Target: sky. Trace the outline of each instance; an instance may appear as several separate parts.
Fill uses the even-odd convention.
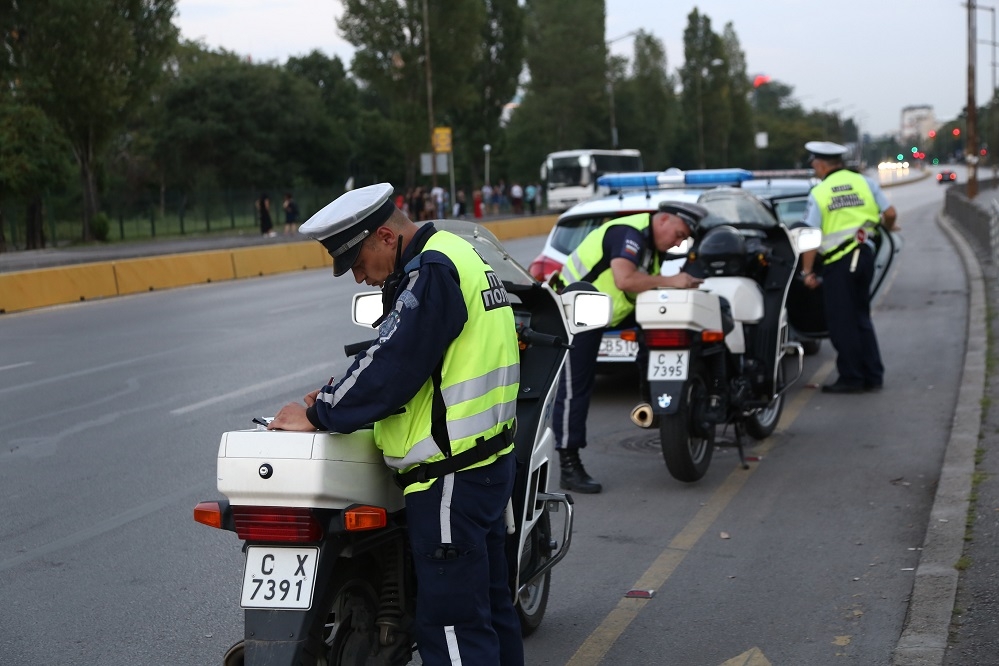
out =
[[[683,32],[693,7],[711,19],[712,29],[720,35],[731,21],[745,55],[749,75],[764,74],[793,88],[795,98],[807,110],[820,109],[853,119],[863,132],[878,136],[899,131],[903,107],[930,105],[941,124],[956,117],[968,102],[968,11],[961,0],[761,0],[701,0],[697,3],[674,0],[606,0],[606,38],[614,54],[631,57],[634,39],[625,36],[642,28],[663,42],[670,74],[683,64]],[[211,48],[223,48],[252,58],[254,62],[272,61],[283,64],[289,56],[301,56],[317,49],[329,56],[339,56],[348,67],[354,48],[340,37],[334,18],[343,11],[340,0],[178,0],[175,19],[183,38],[202,41]],[[996,76],[995,5],[980,4],[976,14],[976,97],[979,107],[987,100]]]

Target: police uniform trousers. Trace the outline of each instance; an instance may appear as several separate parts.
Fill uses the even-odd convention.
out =
[[[827,322],[830,340],[837,352],[838,383],[861,387],[880,387],[883,382],[884,369],[870,312],[870,288],[874,272],[874,251],[868,244],[861,244],[855,270],[850,272],[854,252],[850,252],[831,264],[825,266],[823,273],[823,288]]]
[[[553,413],[552,426],[556,449],[580,449],[586,447],[586,422],[597,369],[599,348],[605,329],[600,329],[582,332],[574,336],[559,382]]]
[[[504,512],[513,489],[516,457],[512,452],[485,466],[440,477],[428,489],[406,494],[407,519],[417,580],[416,635],[420,655],[425,666],[463,665],[468,666],[524,666],[524,657],[520,623],[513,603],[505,552],[506,532]]]

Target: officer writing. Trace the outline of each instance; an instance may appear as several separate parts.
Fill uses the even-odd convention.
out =
[[[300,232],[321,242],[333,257],[335,277],[351,271],[356,282],[381,287],[386,308],[376,343],[356,357],[342,380],[309,393],[304,402],[286,405],[278,412],[268,429],[351,432],[373,422],[375,441],[404,488],[407,520],[418,586],[416,635],[421,658],[427,666],[458,663],[521,666],[524,658],[519,621],[512,603],[506,563],[504,510],[512,493],[515,465],[512,434],[519,383],[519,352],[513,313],[507,299],[496,297],[503,284],[468,242],[452,234],[410,221],[391,201],[393,186],[384,183],[346,192],[301,226]]]
[[[825,311],[830,340],[837,352],[838,380],[821,388],[824,393],[856,393],[882,389],[884,369],[870,312],[870,288],[874,272],[874,241],[881,225],[891,231],[897,230],[897,214],[878,184],[859,174],[844,168],[843,157],[847,147],[827,141],[813,141],[805,144],[811,165],[821,182],[812,189],[808,198],[805,221],[808,225],[822,229],[823,237],[820,249],[802,254],[803,283],[811,290],[823,286]],[[815,272],[817,252],[823,257],[821,282]]]
[[[660,275],[660,267],[668,249],[678,246],[694,232],[707,213],[705,208],[696,204],[679,202],[662,202],[655,214],[643,213],[614,219],[589,233],[567,260],[562,272],[564,282],[586,281],[612,298],[611,327],[632,325],[637,293],[660,287],[695,288],[703,281],[683,272],[668,276]],[[578,451],[586,446],[586,421],[596,373],[597,359],[604,328],[577,334],[560,380],[553,416],[553,430],[560,459],[560,488],[586,493],[599,493],[603,486],[586,473]]]

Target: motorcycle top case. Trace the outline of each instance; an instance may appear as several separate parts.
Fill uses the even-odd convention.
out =
[[[393,481],[395,472],[386,465],[369,429],[349,434],[245,430],[224,433],[219,448],[217,470],[217,487],[229,500],[231,505],[301,507],[342,509],[358,503],[379,506],[391,512],[404,507],[403,494]]]
[[[636,321],[645,329],[670,328],[683,328],[693,330],[721,330],[722,326],[718,297],[723,295],[730,304],[734,320],[746,323],[755,323],[761,320],[763,315],[763,297],[757,284],[749,278],[738,277],[706,278],[700,289],[676,289],[672,288],[651,290],[638,294],[636,302]]]

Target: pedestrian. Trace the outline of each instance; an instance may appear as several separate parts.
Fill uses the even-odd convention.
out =
[[[466,197],[464,189],[460,189],[456,192],[455,199],[456,199],[453,208],[453,217],[460,219],[466,219],[467,215],[467,206]]]
[[[284,199],[282,206],[285,216],[284,235],[290,235],[297,231],[299,222],[299,209],[290,192],[285,192]]]
[[[535,215],[537,211],[537,205],[536,198],[538,190],[537,186],[533,183],[529,183],[525,188],[525,201],[526,201],[531,215]]]
[[[457,664],[497,664],[521,666],[524,662],[520,623],[512,602],[505,552],[506,532],[504,513],[512,492],[516,462],[512,438],[520,371],[516,323],[508,302],[497,305],[496,290],[503,291],[502,283],[466,240],[428,224],[416,225],[391,202],[392,186],[386,182],[345,193],[306,222],[299,231],[321,242],[332,256],[335,277],[351,272],[356,282],[382,288],[385,309],[374,345],[358,354],[342,379],[307,394],[304,405],[294,402],[280,409],[268,429],[351,432],[373,422],[375,442],[403,488],[417,586],[416,635],[422,662],[429,666]]]
[[[877,182],[845,168],[843,157],[847,147],[829,141],[812,141],[805,144],[815,175],[822,181],[809,192],[804,223],[822,229],[822,242],[818,251],[813,250],[802,254],[802,275],[805,286],[811,289],[822,287],[829,338],[837,353],[837,380],[823,386],[822,391],[828,393],[856,393],[882,389],[884,369],[870,312],[870,288],[874,272],[875,238],[883,227],[891,232],[897,229],[897,213]],[[818,273],[817,253],[821,253],[821,278]]]
[[[493,187],[487,182],[481,187],[481,192],[483,215],[491,215],[491,209],[494,193]]]
[[[609,327],[627,326],[634,316],[635,298],[638,293],[659,287],[695,288],[703,281],[685,272],[670,276],[660,275],[660,268],[666,252],[692,235],[708,211],[696,204],[671,201],[661,203],[656,213],[640,213],[611,220],[589,233],[567,259],[561,277],[564,282],[586,281],[611,297],[612,315]],[[586,422],[596,371],[598,352],[604,328],[576,334],[557,391],[552,427],[560,460],[560,488],[586,493],[599,493],[603,487],[585,471],[578,452],[587,445]]]
[[[522,215],[524,212],[523,204],[524,200],[524,191],[521,185],[515,180],[510,187],[510,200],[513,214],[518,215]]]
[[[273,225],[270,213],[270,201],[267,193],[262,193],[259,199],[255,202],[255,206],[258,216],[261,234],[266,237],[272,237],[276,236]]]

